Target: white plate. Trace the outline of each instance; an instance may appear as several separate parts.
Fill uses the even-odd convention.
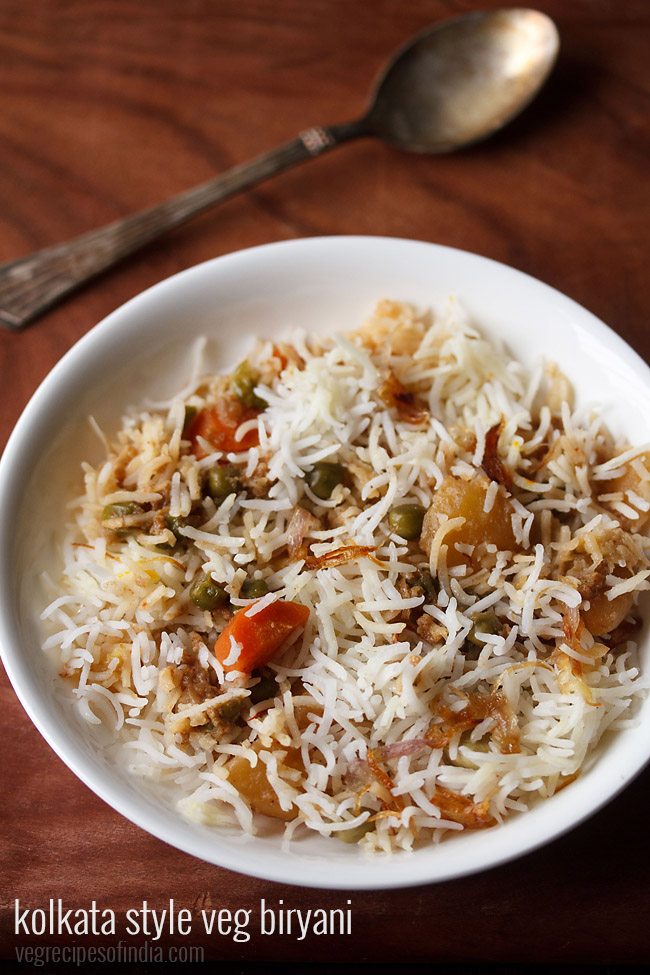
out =
[[[252,334],[272,336],[294,325],[317,331],[344,331],[358,326],[381,296],[433,307],[454,293],[486,334],[503,337],[513,353],[530,366],[542,356],[557,361],[568,373],[581,400],[601,403],[611,429],[634,442],[646,441],[650,403],[650,369],[615,333],[570,299],[530,277],[479,256],[431,244],[387,238],[337,237],[291,241],[258,247],[210,261],[166,280],[118,309],[82,339],[52,371],[30,401],[8,443],[0,467],[0,645],[9,677],[32,720],[63,761],[95,792],[125,816],[163,840],[202,859],[239,871],[281,882],[332,888],[389,888],[446,879],[490,867],[546,843],[596,810],[636,775],[650,757],[650,700],[643,704],[638,727],[621,732],[606,742],[594,766],[564,791],[494,829],[459,836],[408,854],[368,859],[355,847],[318,837],[294,841],[291,853],[282,852],[278,834],[248,838],[187,822],[157,794],[111,766],[85,734],[71,707],[59,698],[58,683],[40,649],[38,574],[56,559],[53,537],[67,499],[79,491],[79,462],[100,456],[84,418],[91,412],[105,428],[115,430],[124,408],[148,397],[165,398],[181,384],[190,342],[200,334],[210,335],[210,364],[219,369],[235,362]],[[644,666],[648,668],[648,638],[643,635]]]

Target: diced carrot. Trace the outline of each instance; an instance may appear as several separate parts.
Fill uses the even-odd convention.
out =
[[[303,629],[309,616],[309,609],[301,604],[289,601],[277,600],[251,616],[246,615],[255,604],[243,608],[236,613],[219,636],[215,644],[215,655],[222,664],[226,672],[233,670],[249,674],[267,663],[295,636]],[[233,652],[233,643],[241,647],[238,657],[233,663],[225,663]]]
[[[237,430],[242,423],[257,416],[259,411],[244,406],[235,399],[222,401],[217,405],[204,408],[195,417],[187,431],[186,438],[192,442],[192,451],[200,460],[207,453],[198,442],[199,437],[205,439],[217,450],[228,452],[241,452],[259,444],[258,429],[249,430],[240,440],[236,439]]]

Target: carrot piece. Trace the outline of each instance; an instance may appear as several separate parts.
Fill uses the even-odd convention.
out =
[[[248,674],[267,663],[295,636],[303,629],[309,616],[309,609],[301,604],[289,601],[278,600],[271,603],[252,616],[246,615],[255,604],[243,608],[236,613],[219,636],[215,644],[215,654],[226,672],[234,670]],[[225,663],[233,653],[233,642],[242,648],[233,663]]]
[[[244,406],[234,399],[224,400],[217,405],[204,408],[195,417],[187,431],[186,438],[192,442],[192,451],[199,460],[206,455],[206,451],[197,443],[198,437],[205,439],[217,450],[228,452],[241,452],[259,444],[258,429],[249,430],[240,440],[236,439],[237,430],[242,423],[257,416],[259,411]]]

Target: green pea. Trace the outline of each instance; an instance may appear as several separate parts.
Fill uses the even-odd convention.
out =
[[[250,699],[251,703],[255,704],[268,699],[275,697],[278,690],[277,682],[274,676],[262,676],[260,682],[250,689]]]
[[[424,569],[420,569],[417,574],[417,580],[416,585],[422,589],[426,599],[430,601],[437,596],[437,588],[434,580],[429,570]]]
[[[495,613],[487,611],[480,613],[474,618],[473,625],[468,635],[467,639],[473,644],[481,649],[485,646],[485,643],[477,637],[477,633],[491,634],[495,635],[501,633],[502,625]]]
[[[166,527],[178,538],[182,537],[180,534],[180,529],[186,526],[187,522],[186,518],[179,516],[172,516],[168,514],[165,518]]]
[[[425,513],[424,507],[419,504],[403,504],[393,508],[390,512],[388,517],[390,528],[401,537],[407,540],[414,540],[420,537]]]
[[[232,723],[238,718],[246,705],[247,699],[243,698],[237,698],[226,702],[218,708],[218,716],[221,721]]]
[[[231,387],[236,397],[246,406],[250,408],[263,409],[267,406],[267,402],[257,395],[254,390],[260,379],[259,373],[253,370],[248,361],[249,360],[245,360],[237,366],[231,377]]]
[[[260,578],[248,578],[243,583],[240,592],[241,599],[258,599],[268,594],[269,588],[265,580]]]
[[[331,496],[336,486],[342,483],[345,477],[345,469],[343,465],[333,462],[327,462],[323,461],[315,464],[311,471],[307,473],[306,479],[313,494],[321,500],[328,500]]]
[[[207,489],[208,493],[213,500],[220,502],[230,495],[237,492],[240,487],[239,470],[235,465],[229,464],[217,466],[209,472],[207,480]]]
[[[226,603],[229,597],[225,589],[210,578],[206,576],[200,576],[193,584],[190,590],[190,599],[196,606],[203,610],[211,611]]]
[[[374,830],[376,824],[369,822],[364,822],[364,823],[347,830],[337,831],[336,836],[343,842],[351,844],[353,843],[357,843],[368,833]]]
[[[174,541],[171,543],[161,543],[155,547],[162,552],[172,552],[180,542],[186,541],[180,533],[180,529],[187,524],[187,519],[180,517],[174,517],[168,514],[165,517],[165,522],[166,528],[174,534]]]

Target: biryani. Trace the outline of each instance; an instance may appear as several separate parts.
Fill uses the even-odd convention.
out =
[[[187,388],[166,403],[128,412],[115,434],[101,434],[107,455],[99,465],[84,464],[84,492],[72,504],[59,578],[49,578],[53,599],[42,615],[51,630],[45,642],[84,722],[100,730],[108,755],[170,794],[185,817],[254,834],[270,818],[283,824],[286,842],[314,832],[361,845],[368,852],[389,852],[496,825],[567,786],[596,759],[601,736],[634,721],[634,708],[649,686],[637,660],[638,594],[649,587],[650,447],[616,442],[594,408],[575,406],[570,382],[551,362],[529,372],[496,343],[486,340],[452,300],[436,316],[405,304],[382,300],[367,323],[347,335],[291,333],[283,342],[258,341],[229,374],[202,375],[197,368]]]

